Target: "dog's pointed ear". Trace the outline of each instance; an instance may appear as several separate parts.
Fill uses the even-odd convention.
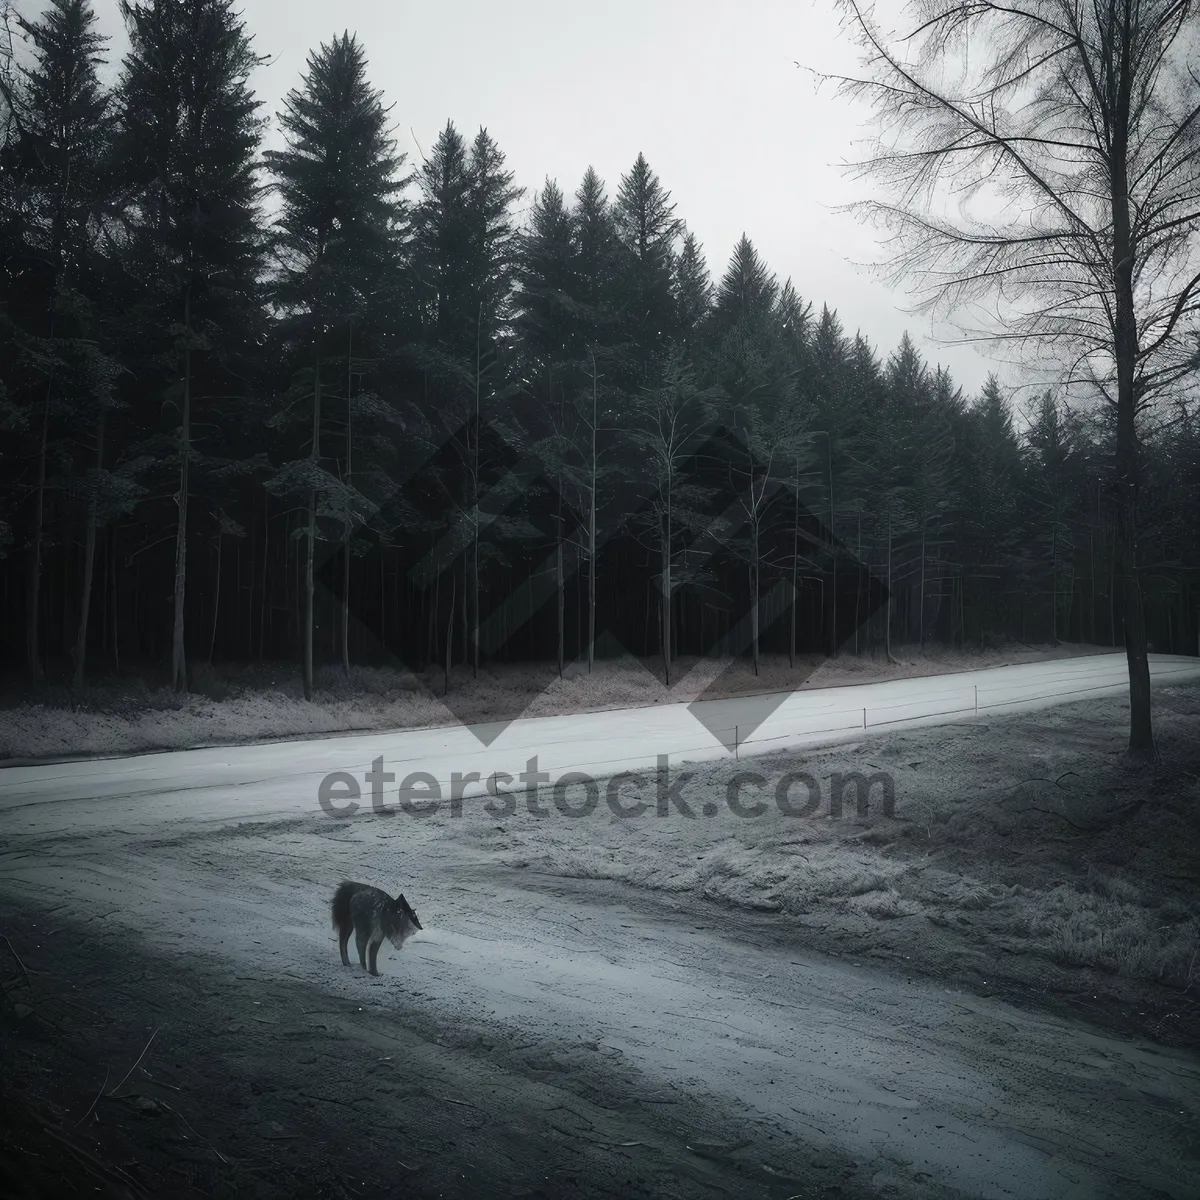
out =
[[[406,909],[409,907],[404,895],[402,893],[397,896],[397,903]]]

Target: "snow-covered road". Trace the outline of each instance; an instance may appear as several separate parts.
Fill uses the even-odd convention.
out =
[[[338,812],[373,801],[366,775],[376,758],[395,780],[379,781],[382,802],[394,806],[400,786],[413,774],[430,778],[410,781],[414,802],[435,794],[448,804],[455,790],[467,798],[481,794],[494,774],[496,791],[526,789],[522,776],[533,759],[546,787],[572,771],[603,780],[620,772],[653,772],[664,755],[671,765],[808,747],[861,737],[867,731],[943,724],[1121,693],[1128,687],[1123,653],[1030,663],[969,672],[743,698],[516,720],[497,734],[495,727],[443,727],[0,769],[0,830],[45,832],[148,822],[240,820],[316,810],[321,781],[335,773],[347,773],[360,793],[357,799],[345,779],[329,789],[330,803]],[[1152,683],[1157,686],[1200,681],[1200,659],[1151,655]]]

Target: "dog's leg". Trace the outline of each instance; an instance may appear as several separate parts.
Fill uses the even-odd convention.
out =
[[[365,930],[356,930],[356,946],[361,966],[365,969],[367,965],[366,958],[366,952],[368,941],[368,932]]]
[[[345,927],[339,931],[339,950],[342,964],[345,966],[351,966],[348,954],[348,943],[351,931],[351,927]]]
[[[382,942],[382,937],[377,940],[372,940],[369,945],[369,971],[371,975],[378,976],[377,963],[377,955]]]

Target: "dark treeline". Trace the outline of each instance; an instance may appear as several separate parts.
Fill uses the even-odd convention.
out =
[[[260,60],[230,0],[150,0],[120,5],[132,44],[111,92],[98,79],[106,55],[87,0],[54,0],[39,19],[16,22],[26,52],[0,60],[0,428],[4,429],[0,529],[4,661],[38,680],[66,672],[76,683],[132,665],[169,664],[177,688],[199,662],[288,658],[302,665],[310,694],[315,663],[401,659],[417,667],[527,658],[588,658],[615,646],[664,658],[701,653],[741,623],[749,652],[887,652],[898,643],[980,644],[991,636],[1122,644],[1110,485],[1114,435],[1106,408],[1075,412],[1051,392],[1012,410],[995,379],[971,398],[905,341],[886,357],[773,275],[744,236],[714,286],[700,246],[642,155],[610,194],[592,170],[569,196],[548,180],[528,205],[486,129],[468,139],[448,123],[422,164],[408,165],[388,135],[392,118],[353,36],[319,47],[277,117],[285,148],[261,152],[266,120],[247,83]],[[1200,600],[1200,432],[1192,415],[1144,428],[1140,515],[1149,637],[1157,650],[1197,653]]]

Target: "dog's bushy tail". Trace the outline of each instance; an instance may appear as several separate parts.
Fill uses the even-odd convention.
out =
[[[347,881],[341,884],[335,893],[332,902],[332,918],[333,928],[340,933],[350,933],[353,923],[350,911],[351,899],[360,886],[354,883]]]

